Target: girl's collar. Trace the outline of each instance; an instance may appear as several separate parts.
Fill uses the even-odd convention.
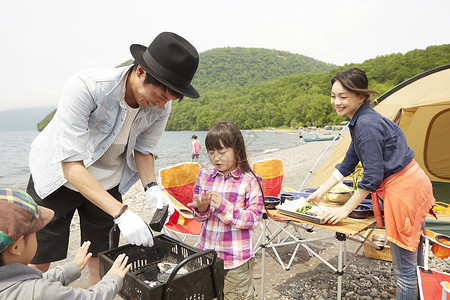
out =
[[[232,176],[236,178],[239,178],[241,176],[242,172],[238,166],[237,168],[230,172],[227,176],[227,177],[231,175]],[[225,175],[223,173],[214,168],[212,175],[213,177],[217,176],[217,174]]]

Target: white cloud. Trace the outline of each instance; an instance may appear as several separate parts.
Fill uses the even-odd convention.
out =
[[[315,1],[295,0],[231,0],[227,1],[199,0],[154,1],[136,0],[123,1],[115,0],[41,0],[24,3],[20,1],[1,1],[0,6],[0,28],[2,67],[0,74],[1,110],[44,105],[56,105],[62,85],[76,70],[93,67],[112,67],[130,58],[129,45],[136,43],[148,45],[155,36],[162,31],[174,31],[189,40],[200,52],[214,48],[231,46],[256,47],[284,50],[309,56],[323,61],[341,65],[354,62],[359,63],[380,55],[408,51],[429,46],[450,43],[450,19],[447,14],[450,10],[450,1],[444,0],[418,1],[392,0],[319,0]]]

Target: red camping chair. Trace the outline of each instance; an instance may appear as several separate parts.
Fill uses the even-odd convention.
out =
[[[298,192],[294,190],[283,186],[283,162],[279,159],[268,159],[253,163],[252,167],[254,172],[262,178],[263,186],[264,196],[271,196],[278,197],[281,191],[290,192]],[[280,264],[285,270],[289,269],[293,259],[285,266],[275,246],[272,242],[276,237],[278,245],[294,237],[294,234],[302,236],[297,230],[297,229],[294,225],[292,233],[287,229],[289,224],[288,220],[271,218],[267,212],[267,218],[262,220],[261,225],[263,229],[261,234],[255,244],[254,251],[255,253],[261,249],[262,249],[265,254],[264,247],[259,244],[264,236],[264,232],[268,230],[267,240],[277,259]],[[277,227],[273,231],[268,227],[272,222]],[[299,246],[297,245],[292,258],[294,258]],[[281,237],[281,233],[287,234],[285,237]]]
[[[425,300],[446,299],[450,299],[450,274],[436,271],[428,268],[428,254],[430,241],[434,243],[431,248],[434,255],[438,258],[449,258],[450,246],[440,242],[439,235],[438,234],[425,228],[422,231],[422,236],[424,237],[425,241],[424,267],[417,267],[419,290],[421,299]],[[447,239],[450,237],[441,234]]]
[[[252,166],[253,171],[262,178],[264,197],[269,196],[278,197],[280,193],[282,187],[283,175],[283,165],[281,159],[269,159],[255,162]],[[254,253],[258,252],[261,248],[260,243],[263,237],[264,233],[264,228],[269,230],[270,235],[275,235],[267,228],[271,221],[269,218],[263,218],[261,223],[262,231],[255,244],[254,249]],[[281,259],[276,249],[272,248],[281,265],[282,263]]]
[[[167,195],[174,205],[175,211],[169,219],[165,227],[167,234],[173,233],[177,238],[184,241],[189,236],[200,236],[201,224],[193,218],[192,208],[187,206],[187,204],[193,202],[193,189],[198,175],[200,171],[200,166],[198,163],[188,162],[165,168],[164,168],[159,171],[160,181]],[[183,238],[180,238],[179,234],[183,235]]]
[[[276,248],[289,240],[297,241],[304,238],[305,232],[306,230],[310,230],[313,228],[308,225],[303,226],[301,233],[299,230],[300,227],[289,225],[289,220],[287,219],[274,218],[270,217],[270,212],[266,212],[267,218],[260,223],[263,229],[255,245],[254,251],[255,253],[261,249],[264,257],[265,249],[268,245],[273,251],[278,261],[284,270],[288,270],[292,264],[300,245],[298,242],[290,259],[286,266],[283,262]],[[252,166],[254,172],[262,178],[263,182],[263,190],[265,196],[279,196],[280,192],[295,193],[299,192],[283,185],[283,162],[279,159],[268,159],[255,162]],[[265,238],[266,247],[259,244],[264,236],[264,231],[268,231],[268,233]],[[271,224],[275,225],[275,230],[272,231],[269,226]],[[305,245],[306,244],[302,244],[310,255],[313,256]],[[272,243],[276,238],[277,240],[276,244]],[[287,230],[289,226],[292,227],[291,230]]]
[[[263,186],[264,196],[271,196],[278,197],[280,193],[282,187],[283,177],[283,162],[279,159],[269,159],[255,162],[252,167],[254,172],[262,178],[263,182]]]

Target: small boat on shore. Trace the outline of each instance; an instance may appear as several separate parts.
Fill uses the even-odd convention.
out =
[[[314,133],[306,133],[308,134],[304,134],[304,141],[306,142],[323,141],[330,141],[335,139],[337,140],[341,137],[337,136],[336,138],[333,136],[321,137],[320,138],[318,134]]]

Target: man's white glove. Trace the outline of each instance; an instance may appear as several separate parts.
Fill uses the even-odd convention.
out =
[[[134,244],[138,246],[142,245],[151,247],[154,243],[152,235],[148,226],[137,214],[128,209],[124,212],[116,219],[114,221],[119,227],[120,231],[129,243]]]
[[[147,200],[149,204],[153,210],[154,211],[158,209],[162,209],[164,205],[168,205],[168,215],[171,216],[174,212],[174,207],[172,203],[164,193],[158,185],[154,185],[146,190],[145,195]]]

